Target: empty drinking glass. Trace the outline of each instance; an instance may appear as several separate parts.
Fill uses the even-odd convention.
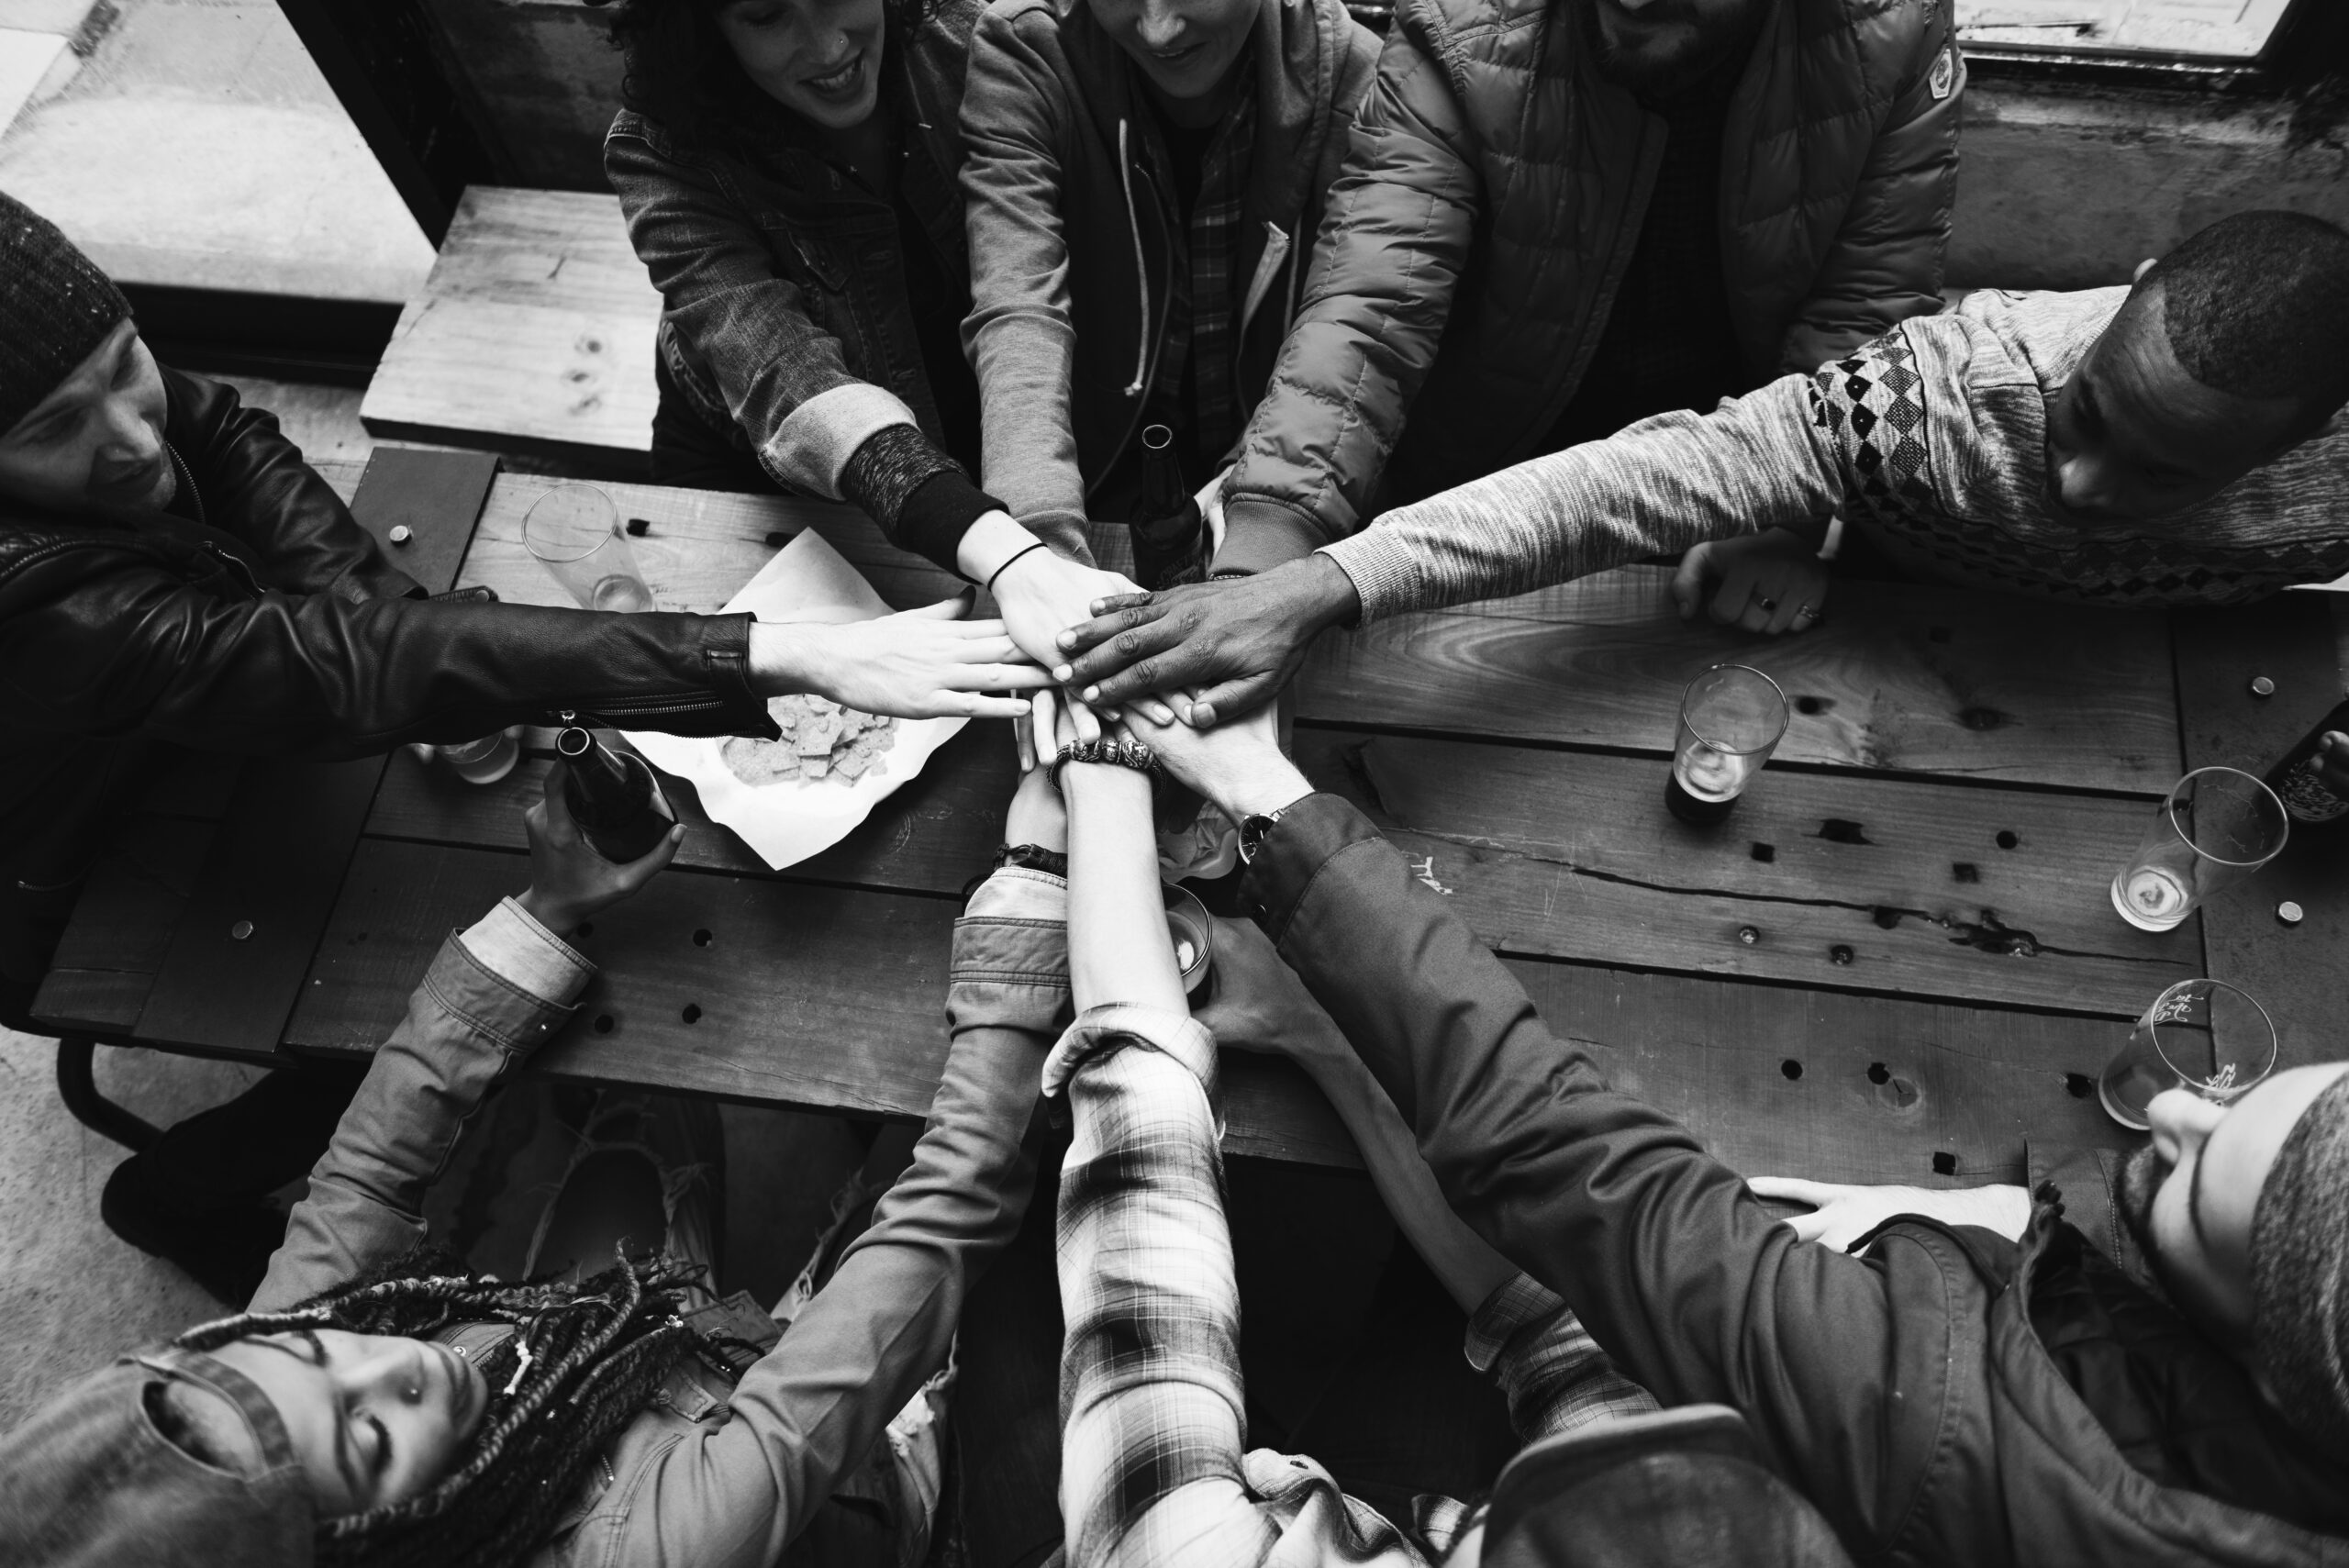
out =
[[[581,607],[618,612],[648,611],[654,606],[652,595],[638,567],[611,498],[597,486],[583,484],[565,484],[551,488],[532,506],[524,519],[523,537],[527,548],[569,590]]]
[[[2186,774],[2160,805],[2133,857],[2115,874],[2110,893],[2116,910],[2133,925],[2152,932],[2171,930],[2205,899],[2251,875],[2281,851],[2288,838],[2288,822],[2279,799],[2256,777],[2234,769],[2210,766]]]
[[[1768,675],[1749,667],[1723,663],[1711,667],[1687,684],[1680,706],[1674,761],[1665,793],[1667,808],[1679,819],[1695,824],[1712,824],[1725,817],[1752,775],[1765,763],[1787,728],[1790,713],[1784,693]]]
[[[2185,1088],[2218,1104],[2231,1103],[2265,1079],[2275,1068],[2278,1046],[2272,1021],[2257,1001],[2235,986],[2204,977],[2175,983],[2161,994],[2133,1027],[2128,1044],[2107,1064],[2099,1079],[2099,1098],[2108,1114],[2123,1127],[2143,1132],[2148,1129],[2147,1108],[2155,1095],[2172,1088]]]

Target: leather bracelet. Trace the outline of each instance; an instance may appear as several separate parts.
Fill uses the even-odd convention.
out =
[[[1146,774],[1154,774],[1157,765],[1154,752],[1147,744],[1130,740],[1101,740],[1066,743],[1048,766],[1048,778],[1057,792],[1061,790],[1061,772],[1070,762],[1123,766]]]
[[[997,869],[1013,865],[1066,878],[1069,869],[1068,856],[1063,852],[1052,851],[1031,843],[1014,845],[1007,843],[997,848],[993,863]]]
[[[987,579],[984,586],[991,595],[995,583],[1008,567],[1033,551],[1049,548],[1043,540],[1038,540],[1017,551],[1002,562]]]

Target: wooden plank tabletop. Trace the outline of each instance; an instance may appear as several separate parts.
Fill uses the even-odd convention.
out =
[[[362,421],[378,436],[555,455],[621,473],[643,472],[657,398],[653,367],[661,300],[631,247],[617,199],[610,195],[475,186],[465,192],[422,294],[406,304],[362,403]]]
[[[2092,1080],[2147,1000],[2175,977],[2240,972],[2277,995],[2305,1051],[2343,971],[2333,904],[2279,941],[2270,883],[2254,883],[2265,929],[2223,900],[2171,934],[2141,933],[2113,916],[2105,887],[2183,757],[2277,751],[2306,725],[2284,704],[2241,714],[2219,698],[2244,634],[2150,612],[2093,612],[1934,589],[1845,585],[1822,632],[1777,643],[1677,620],[1656,570],[1639,568],[1497,604],[1411,617],[1326,639],[1299,682],[1295,751],[1309,777],[1362,805],[1523,980],[1554,1028],[1590,1043],[1616,1082],[1683,1118],[1742,1169],[1928,1184],[2021,1178],[2027,1149],[2127,1142],[2097,1106]],[[1014,774],[1007,726],[973,723],[833,851],[776,873],[678,792],[689,834],[676,867],[579,939],[604,971],[573,1025],[540,1056],[545,1072],[891,1117],[924,1109],[942,1055],[948,932],[964,885],[987,864]],[[296,1050],[365,1051],[384,1036],[442,937],[526,880],[519,812],[545,774],[547,735],[536,732],[509,779],[482,789],[399,754],[389,762],[285,1035]],[[663,608],[714,610],[801,528],[815,527],[897,608],[944,598],[961,586],[844,506],[611,484],[621,515],[646,522],[633,546]],[[1799,710],[1786,745],[1724,825],[1700,831],[1670,819],[1661,804],[1673,705],[1687,675],[1722,659],[1758,664],[1781,678]],[[1231,1150],[1311,1163],[1353,1163],[1352,1144],[1313,1089],[1287,1063],[1232,1054]],[[130,978],[158,940],[137,891],[188,874],[180,838],[219,817],[198,788],[125,840],[110,893],[115,945],[75,973]],[[519,543],[520,517],[554,480],[506,474],[493,484],[458,578],[515,602],[568,602]],[[2338,685],[2330,631],[2297,608],[2268,617],[2256,652],[2315,700]]]

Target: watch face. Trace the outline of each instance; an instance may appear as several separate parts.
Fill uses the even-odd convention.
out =
[[[1239,828],[1238,848],[1243,860],[1252,862],[1274,824],[1275,818],[1263,815],[1251,815],[1242,818]]]

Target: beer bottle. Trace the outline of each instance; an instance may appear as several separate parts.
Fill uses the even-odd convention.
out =
[[[2295,834],[2310,829],[2328,828],[2349,818],[2349,800],[2334,793],[2322,782],[2321,744],[2323,735],[2335,731],[2349,733],[2349,700],[2338,705],[2265,775],[2265,782],[2282,803]]]
[[[658,785],[649,766],[640,757],[606,747],[587,728],[568,722],[556,738],[556,749],[565,764],[564,802],[587,841],[604,859],[618,864],[638,860],[658,846],[675,821],[674,812]]]
[[[1141,431],[1142,468],[1140,496],[1130,524],[1137,583],[1150,590],[1204,579],[1206,564],[1206,526],[1197,501],[1186,485],[1170,427],[1152,423]]]

